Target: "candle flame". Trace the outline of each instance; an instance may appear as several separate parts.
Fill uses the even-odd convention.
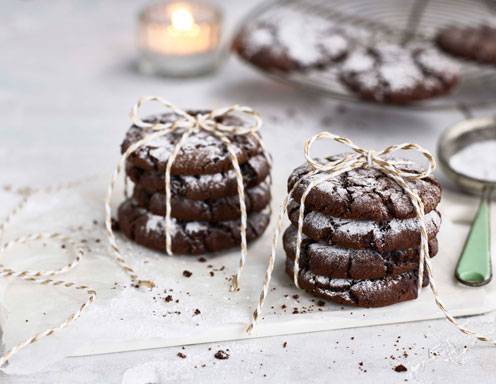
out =
[[[185,31],[193,29],[195,22],[192,14],[190,10],[187,6],[181,4],[177,4],[179,5],[175,6],[171,13],[171,23],[174,28],[181,31]]]

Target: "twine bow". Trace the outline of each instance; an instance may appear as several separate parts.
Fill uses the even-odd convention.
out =
[[[289,200],[304,178],[310,180],[301,197],[299,210],[296,248],[293,273],[294,284],[299,288],[298,279],[302,237],[302,231],[306,198],[312,189],[320,184],[346,172],[361,168],[375,168],[396,182],[405,192],[409,196],[417,217],[421,236],[419,258],[417,289],[418,295],[423,285],[424,265],[429,279],[429,284],[436,304],[448,321],[464,334],[473,336],[479,340],[496,345],[496,340],[487,337],[463,326],[449,313],[440,297],[433,274],[428,244],[428,235],[425,220],[424,205],[419,195],[408,185],[408,181],[425,178],[431,174],[436,167],[436,163],[431,153],[419,145],[408,143],[389,146],[378,152],[359,147],[347,138],[327,132],[320,132],[304,142],[304,153],[307,163],[313,169],[307,175],[300,178],[291,189],[283,201],[274,233],[270,258],[264,277],[264,283],[257,307],[253,313],[251,323],[247,329],[248,333],[252,331],[262,311],[263,305],[267,296],[276,256],[277,243]],[[320,139],[329,139],[344,145],[351,149],[351,153],[333,160],[322,162],[311,157],[310,152],[313,144]],[[427,168],[420,172],[406,170],[398,166],[406,163],[402,161],[395,161],[386,157],[399,150],[409,150],[419,152],[427,161]]]
[[[247,242],[246,238],[247,224],[247,216],[243,178],[235,148],[230,140],[230,136],[250,135],[258,141],[268,160],[270,161],[262,141],[257,133],[263,123],[260,116],[249,107],[235,105],[195,115],[190,114],[178,108],[160,97],[151,96],[141,98],[133,107],[130,113],[130,117],[134,125],[151,131],[140,140],[129,146],[122,156],[115,170],[109,187],[105,205],[107,214],[106,220],[107,234],[117,262],[127,271],[133,281],[137,281],[138,284],[154,284],[150,282],[139,281],[135,272],[126,262],[116,243],[111,226],[111,220],[110,201],[115,183],[127,158],[135,151],[153,140],[173,132],[179,132],[181,136],[175,145],[166,163],[165,176],[165,200],[166,205],[165,226],[165,245],[167,254],[172,256],[171,228],[172,224],[171,215],[171,169],[178,154],[190,135],[202,130],[219,139],[226,147],[236,176],[241,216],[241,255],[238,270],[231,280],[231,290],[238,290],[240,276],[246,260],[247,252]],[[140,110],[145,102],[156,102],[168,112],[172,112],[179,117],[174,121],[164,123],[158,122],[152,123],[143,120],[140,116]],[[245,122],[251,119],[251,124],[237,126],[221,124],[217,119],[236,114],[244,117]]]

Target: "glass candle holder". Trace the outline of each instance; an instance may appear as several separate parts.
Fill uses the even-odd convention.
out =
[[[213,71],[219,64],[221,53],[220,46],[221,38],[222,14],[219,9],[210,4],[198,1],[175,0],[152,4],[145,8],[139,15],[138,43],[140,54],[139,67],[142,72],[149,74],[156,74],[170,76],[195,76]]]

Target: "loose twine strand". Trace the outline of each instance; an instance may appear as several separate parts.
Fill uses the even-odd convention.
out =
[[[270,164],[270,158],[260,137],[258,131],[262,125],[262,121],[258,113],[248,107],[238,105],[217,109],[207,113],[194,115],[180,109],[162,98],[154,96],[147,96],[139,99],[130,112],[130,118],[135,126],[151,131],[144,134],[143,138],[129,146],[122,156],[114,171],[105,202],[107,235],[117,263],[123,268],[138,285],[154,286],[153,282],[138,280],[136,275],[132,268],[127,264],[123,255],[116,243],[111,224],[111,212],[110,203],[115,183],[127,159],[133,152],[154,140],[173,132],[177,132],[181,134],[166,163],[165,175],[165,203],[166,207],[165,222],[165,246],[167,255],[172,255],[171,181],[171,169],[178,154],[190,135],[202,130],[222,141],[228,152],[236,178],[241,216],[240,237],[241,237],[239,266],[236,273],[231,277],[231,291],[239,290],[239,280],[246,261],[247,253],[247,213],[243,180],[239,162],[236,153],[236,149],[228,136],[239,136],[250,135],[257,140]],[[143,105],[149,102],[155,102],[166,111],[175,113],[179,117],[173,122],[161,123],[160,121],[153,123],[143,120],[140,116],[140,111]],[[238,114],[251,123],[240,126],[225,125],[219,122],[218,118],[233,114]]]
[[[0,278],[15,278],[37,284],[42,285],[48,285],[56,287],[62,287],[79,291],[84,291],[87,296],[86,301],[74,312],[69,315],[63,322],[56,326],[38,333],[15,345],[4,353],[0,358],[0,367],[4,367],[9,359],[25,347],[53,334],[57,331],[67,327],[82,315],[81,314],[96,300],[96,291],[87,285],[80,285],[74,282],[56,279],[51,277],[68,272],[76,267],[80,262],[84,255],[84,249],[70,236],[57,233],[39,233],[29,234],[15,238],[0,245],[0,256],[9,249],[17,245],[27,245],[33,242],[43,240],[56,240],[68,244],[70,248],[74,250],[76,255],[74,259],[64,266],[58,269],[45,271],[34,271],[28,270],[18,271],[0,264]],[[7,215],[0,225],[0,239],[2,239],[7,226],[14,218],[24,208],[31,196],[38,193],[53,193],[80,185],[87,181],[89,177],[81,180],[59,185],[36,190],[25,190],[21,192],[21,199]]]
[[[462,325],[450,314],[439,294],[433,273],[428,242],[428,235],[425,220],[424,206],[420,197],[408,184],[408,180],[417,180],[427,177],[432,173],[436,166],[435,160],[431,153],[419,145],[408,143],[389,146],[379,152],[362,148],[356,145],[349,139],[327,132],[320,132],[304,142],[304,153],[307,163],[313,169],[310,173],[300,178],[286,196],[281,207],[273,238],[270,259],[264,277],[264,281],[257,306],[252,316],[252,320],[246,331],[252,332],[261,314],[264,303],[268,293],[271,277],[275,262],[277,244],[282,225],[283,218],[287,211],[287,206],[294,191],[305,177],[310,181],[301,197],[298,218],[297,240],[293,274],[294,283],[298,288],[299,262],[305,206],[305,200],[311,190],[321,183],[352,170],[362,168],[375,168],[395,181],[405,192],[409,196],[417,216],[420,228],[420,238],[419,267],[417,285],[418,296],[423,285],[424,265],[429,279],[429,284],[436,304],[447,320],[463,333],[474,337],[479,340],[496,345],[496,340],[481,334]],[[312,146],[317,140],[328,139],[345,145],[351,149],[352,153],[341,158],[323,163],[311,157],[310,152]],[[427,168],[421,172],[404,170],[397,166],[403,162],[396,162],[385,157],[399,150],[415,151],[421,154],[427,161]]]

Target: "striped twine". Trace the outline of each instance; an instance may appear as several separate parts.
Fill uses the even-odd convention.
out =
[[[379,152],[359,147],[347,138],[323,131],[306,140],[304,144],[304,153],[307,163],[313,170],[306,177],[311,181],[301,196],[298,219],[297,240],[293,276],[294,283],[299,288],[298,280],[299,272],[299,261],[302,238],[302,231],[305,207],[305,200],[311,190],[321,183],[339,175],[360,168],[375,168],[394,180],[405,192],[409,196],[419,221],[421,239],[419,247],[420,251],[417,289],[418,295],[423,284],[424,266],[429,278],[429,284],[436,304],[447,320],[463,333],[474,337],[479,340],[496,345],[496,340],[469,329],[462,325],[451,315],[440,297],[434,277],[432,267],[428,244],[428,238],[425,217],[424,206],[419,195],[408,186],[408,180],[422,179],[430,175],[436,167],[436,163],[432,154],[419,145],[408,143],[389,146]],[[282,204],[273,238],[270,258],[264,277],[264,281],[257,306],[252,315],[252,320],[248,327],[246,332],[252,332],[261,315],[263,306],[268,293],[272,273],[276,257],[276,249],[279,236],[282,226],[283,218],[287,211],[287,206],[294,190],[304,178],[302,177],[287,195]],[[312,145],[317,141],[323,139],[333,140],[350,148],[352,153],[336,160],[323,163],[311,157],[310,152]],[[399,150],[414,151],[419,153],[427,160],[428,166],[423,172],[408,171],[398,168],[400,163],[385,157]]]
[[[9,359],[25,347],[53,334],[57,331],[67,327],[80,317],[83,312],[96,300],[96,291],[87,285],[79,285],[74,282],[56,279],[52,277],[65,273],[75,268],[80,262],[84,255],[84,250],[72,237],[58,233],[42,233],[40,232],[21,236],[3,243],[0,246],[0,256],[8,250],[17,245],[27,245],[33,242],[45,240],[55,240],[69,245],[69,248],[73,249],[76,255],[74,259],[64,266],[58,269],[45,271],[34,271],[28,270],[16,271],[0,263],[0,278],[15,278],[37,284],[47,286],[61,287],[85,292],[87,296],[86,301],[74,312],[69,315],[63,322],[56,326],[38,333],[15,345],[4,353],[0,358],[0,367],[4,367],[7,363]],[[53,193],[80,185],[87,181],[87,178],[81,180],[59,185],[36,190],[25,190],[21,192],[21,199],[0,224],[0,239],[2,239],[7,226],[18,213],[24,208],[30,197],[36,193]]]
[[[135,272],[127,263],[115,240],[111,224],[111,213],[110,202],[115,184],[121,172],[127,158],[135,151],[155,139],[166,135],[172,132],[180,132],[181,136],[175,145],[167,161],[165,172],[165,203],[166,207],[165,222],[165,236],[166,254],[173,255],[172,249],[171,186],[171,168],[178,154],[190,135],[202,130],[222,141],[228,152],[235,173],[239,198],[241,217],[241,237],[239,266],[236,273],[231,277],[231,291],[239,290],[239,282],[241,274],[246,262],[247,252],[247,242],[246,238],[247,224],[247,215],[243,177],[234,147],[229,137],[233,135],[252,135],[260,144],[266,157],[270,162],[270,158],[258,134],[262,121],[258,113],[248,107],[236,105],[211,111],[205,114],[192,115],[159,97],[153,96],[141,97],[130,112],[130,117],[134,125],[151,131],[144,138],[134,143],[125,151],[115,169],[107,194],[105,202],[107,236],[117,263],[124,269],[137,284],[144,284],[152,286],[154,282],[138,280]],[[150,123],[143,120],[140,116],[140,110],[144,104],[149,102],[156,102],[167,111],[175,113],[179,117],[176,121],[167,123]],[[232,126],[219,123],[217,119],[232,114],[237,114],[252,122],[246,126]]]

